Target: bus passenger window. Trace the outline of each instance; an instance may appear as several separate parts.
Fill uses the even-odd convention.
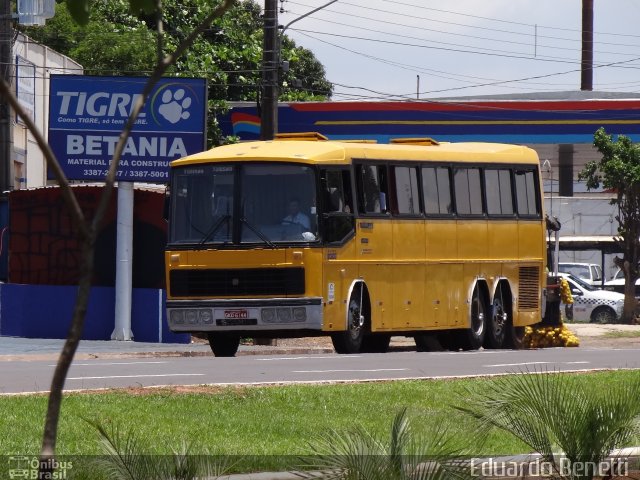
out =
[[[485,172],[485,188],[487,203],[487,213],[490,215],[513,215],[514,211],[512,190],[511,175],[510,171],[505,169],[487,169]]]
[[[451,194],[449,173],[449,169],[445,167],[426,167],[422,169],[422,181],[425,206],[425,213],[437,215],[449,215],[453,213],[453,208],[451,198]]]
[[[420,213],[417,173],[416,169],[411,167],[393,167],[393,184],[395,187],[395,202],[391,202],[393,206],[393,213],[400,214],[409,214],[416,215]]]
[[[456,201],[457,213],[461,215],[482,215],[483,213],[481,184],[480,179],[480,170],[477,168],[462,168],[456,170],[454,174],[455,197]]]
[[[358,181],[360,189],[359,196],[361,213],[383,213],[387,211],[386,190],[386,174],[384,166],[368,165],[361,165],[358,169],[359,178]]]
[[[517,201],[517,211],[519,215],[526,216],[539,216],[540,213],[537,198],[536,182],[535,179],[534,171],[530,170],[531,171],[515,171],[515,182]]]

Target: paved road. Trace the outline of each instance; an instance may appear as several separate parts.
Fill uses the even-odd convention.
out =
[[[173,385],[223,385],[331,382],[437,378],[488,375],[535,370],[581,371],[596,369],[640,369],[640,349],[559,348],[554,349],[512,351],[508,350],[465,352],[391,352],[384,354],[341,355],[331,354],[271,355],[254,355],[231,358],[198,357],[184,358],[162,357],[157,358],[89,359],[75,361],[67,377],[66,390]],[[20,360],[0,362],[0,393],[44,392],[48,390],[54,364],[51,359],[41,360]]]

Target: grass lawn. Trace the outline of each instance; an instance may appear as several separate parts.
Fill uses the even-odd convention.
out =
[[[640,330],[638,331],[626,331],[623,330],[619,331],[611,331],[607,332],[602,336],[609,338],[635,338],[640,337]]]
[[[469,391],[482,392],[492,380],[491,378],[456,380],[435,380],[313,386],[309,385],[271,387],[229,388],[199,387],[196,392],[148,389],[141,392],[113,391],[102,393],[71,394],[64,397],[57,452],[62,455],[89,455],[101,453],[97,432],[84,419],[121,427],[125,431],[133,431],[146,447],[145,453],[168,454],[187,443],[192,444],[191,453],[229,454],[251,456],[246,459],[239,459],[234,471],[253,471],[265,469],[285,469],[292,465],[292,456],[312,453],[309,443],[321,433],[331,429],[342,431],[360,426],[375,435],[387,436],[392,419],[399,409],[406,406],[416,431],[428,435],[436,425],[444,426],[462,446],[475,436],[476,425],[472,419],[453,409],[452,405],[466,405]],[[38,454],[47,397],[35,396],[0,396],[0,451],[4,455],[31,455]],[[637,370],[571,375],[571,381],[587,383],[590,387],[603,392],[638,375]],[[473,455],[523,453],[527,449],[507,434],[494,432],[474,451]]]

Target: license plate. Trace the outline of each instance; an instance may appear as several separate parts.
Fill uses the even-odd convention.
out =
[[[235,310],[224,310],[224,319],[247,319],[249,318],[249,314],[247,310],[245,309],[239,309]]]

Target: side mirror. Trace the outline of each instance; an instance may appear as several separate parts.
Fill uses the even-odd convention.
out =
[[[581,290],[577,289],[571,289],[571,292],[573,296],[582,296],[583,294],[583,292]]]

